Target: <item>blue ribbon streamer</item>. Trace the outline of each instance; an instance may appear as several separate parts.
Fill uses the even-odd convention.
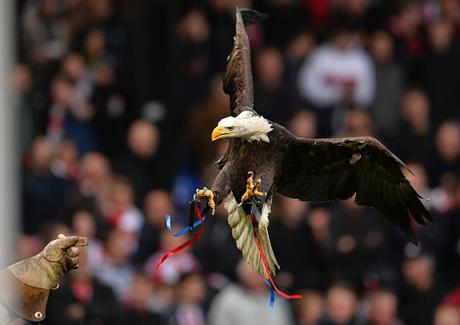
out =
[[[174,237],[178,237],[189,231],[190,231],[200,226],[202,221],[198,220],[197,221],[196,220],[192,226],[193,227],[187,226],[183,228],[177,233],[174,236]],[[205,217],[204,214],[202,219],[204,222],[205,218]],[[202,212],[203,214],[203,211]]]
[[[171,217],[168,213],[166,216],[166,226],[169,232],[171,233],[173,230],[172,231],[171,221]]]
[[[186,226],[179,231],[175,234],[172,236],[177,237],[178,237],[182,235],[187,232],[197,228],[201,225],[201,221],[200,220],[198,220],[194,222],[192,226]],[[167,230],[171,233],[173,232],[171,218],[172,217],[168,214],[167,214],[165,219]],[[200,209],[203,216],[202,219],[202,221],[205,221],[206,216],[204,214],[204,207]]]
[[[272,309],[274,307],[275,299],[275,293],[273,288],[270,284],[266,279],[262,277],[262,278],[266,284],[267,284],[270,289],[270,300],[269,305]]]

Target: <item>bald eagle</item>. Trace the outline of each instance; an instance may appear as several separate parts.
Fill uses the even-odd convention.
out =
[[[282,126],[268,120],[257,114],[253,107],[253,86],[250,57],[250,46],[245,26],[264,18],[263,14],[247,9],[236,9],[236,34],[224,77],[224,92],[230,96],[231,115],[219,121],[211,136],[213,141],[226,138],[230,139],[228,150],[218,162],[220,170],[210,190],[204,189],[197,192],[198,196],[206,200],[211,207],[224,202],[228,215],[228,222],[232,229],[232,234],[245,259],[253,269],[267,279],[270,277],[261,260],[261,255],[254,238],[254,233],[258,240],[268,263],[269,271],[274,275],[279,266],[271,246],[268,232],[269,216],[272,198],[275,193],[292,198],[313,202],[322,202],[338,199],[349,199],[353,197],[358,205],[374,207],[401,229],[411,242],[417,243],[416,238],[410,223],[411,217],[419,224],[425,225],[432,217],[420,200],[420,197],[400,170],[405,167],[404,163],[377,140],[371,137],[310,139],[297,137]],[[255,195],[260,195],[264,199],[259,203],[256,224],[249,217],[249,207],[240,203]]]

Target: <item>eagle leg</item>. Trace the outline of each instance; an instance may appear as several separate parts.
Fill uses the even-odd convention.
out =
[[[251,171],[248,172],[249,177],[247,179],[246,190],[244,194],[242,196],[240,205],[247,201],[247,200],[251,199],[255,202],[257,202],[256,198],[259,197],[263,197],[267,194],[258,190],[258,189],[262,182],[262,179],[259,177],[254,183],[254,173]]]
[[[205,187],[202,189],[201,190],[197,189],[193,199],[206,200],[207,204],[208,207],[213,210],[212,214],[214,214],[215,206],[214,195],[213,191],[210,190],[206,187]]]

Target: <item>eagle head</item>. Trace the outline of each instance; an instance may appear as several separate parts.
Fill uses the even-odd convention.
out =
[[[258,141],[270,142],[267,134],[273,130],[272,125],[264,118],[250,111],[244,111],[235,117],[227,117],[219,121],[218,126],[213,131],[211,137],[212,141],[213,141],[225,138],[238,138],[250,142],[255,141],[260,142]]]

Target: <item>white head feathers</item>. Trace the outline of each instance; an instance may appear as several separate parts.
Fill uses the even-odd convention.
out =
[[[266,119],[261,116],[257,115],[250,111],[242,111],[238,116],[234,117],[227,117],[219,121],[218,127],[223,128],[229,132],[226,137],[238,137],[246,141],[252,142],[253,141],[260,141],[269,142],[269,138],[267,134],[273,130],[272,125]]]

